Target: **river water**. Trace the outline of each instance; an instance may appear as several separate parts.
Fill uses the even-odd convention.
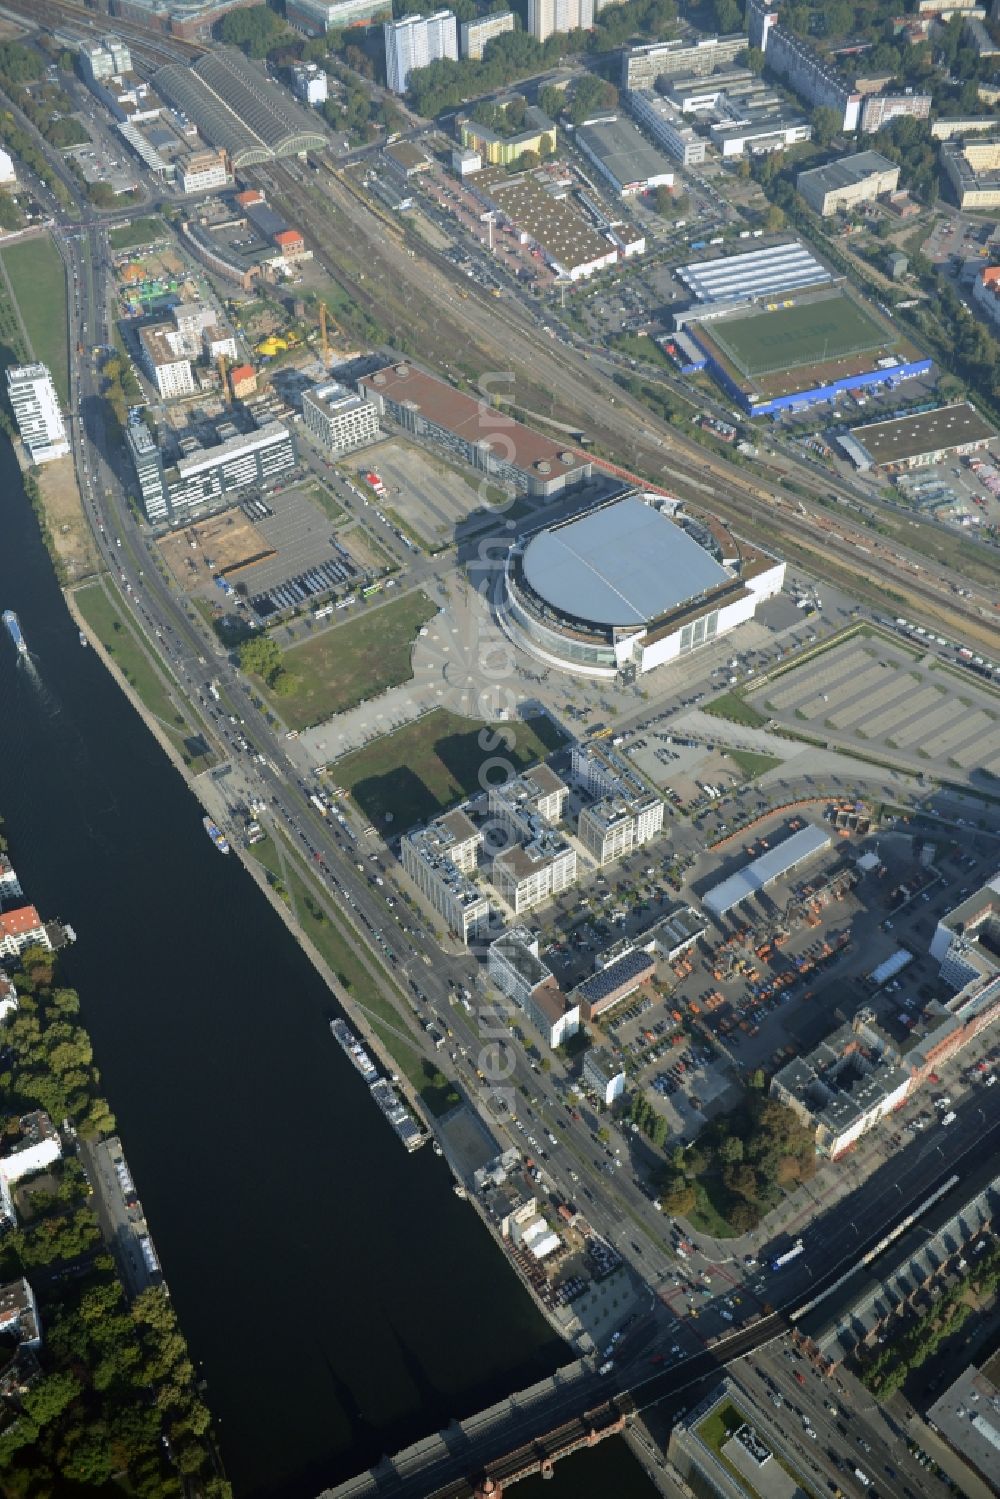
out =
[[[327,1030],[331,995],[236,859],[219,856],[201,828],[201,809],[95,656],[80,646],[28,507],[11,448],[0,443],[0,606],[17,611],[33,657],[29,666],[0,637],[0,811],[27,897],[48,918],[63,917],[78,933],[63,970],[79,991],[97,1060],[192,1355],[203,1367],[228,1471],[239,1495],[307,1496],[417,1438],[552,1371],[566,1356],[468,1205],[453,1197],[446,1164],[427,1150],[408,1158]],[[622,1476],[633,1468],[622,1450]]]

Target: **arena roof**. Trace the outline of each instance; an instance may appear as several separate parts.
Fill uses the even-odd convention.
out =
[[[313,120],[234,48],[218,48],[206,54],[191,68],[181,64],[170,64],[157,71],[152,81],[154,89],[172,106],[187,115],[210,144],[225,149],[236,168],[311,149],[322,150],[329,143],[326,135],[316,128]]]
[[[628,496],[533,537],[523,556],[523,576],[537,595],[559,612],[597,624],[642,627],[699,594],[732,580],[724,568],[680,527],[662,513],[635,496]]]
[[[777,846],[707,892],[703,898],[703,905],[716,916],[722,916],[746,899],[766,887],[814,854],[829,846],[832,836],[826,829],[810,824],[796,832]]]

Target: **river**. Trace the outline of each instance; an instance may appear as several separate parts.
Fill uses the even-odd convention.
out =
[[[0,810],[26,894],[46,918],[63,917],[79,934],[63,970],[81,994],[84,1017],[192,1356],[203,1368],[229,1474],[240,1496],[305,1496],[446,1423],[552,1371],[566,1356],[468,1205],[453,1197],[446,1164],[426,1149],[409,1158],[367,1096],[365,1086],[329,1035],[330,992],[236,859],[219,856],[201,828],[201,809],[93,652],[81,649],[28,505],[9,443],[0,441],[0,606],[19,613],[32,663],[18,662],[5,637],[0,642]]]

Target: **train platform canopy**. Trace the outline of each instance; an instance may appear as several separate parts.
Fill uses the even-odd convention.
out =
[[[761,891],[812,856],[830,846],[832,838],[828,831],[810,823],[757,859],[707,892],[701,902],[714,916],[723,916],[747,899]]]

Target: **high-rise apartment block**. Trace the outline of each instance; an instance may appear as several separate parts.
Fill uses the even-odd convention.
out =
[[[594,25],[594,0],[528,0],[527,31],[541,43],[554,33],[566,33],[576,30],[591,30]]]
[[[387,87],[400,96],[406,92],[412,72],[442,58],[458,59],[457,17],[450,11],[443,9],[426,16],[410,15],[399,20],[384,23],[383,32],[385,47]]]
[[[68,455],[70,448],[51,373],[44,364],[33,364],[9,367],[7,371],[8,394],[22,442],[33,464],[40,464]]]
[[[485,45],[497,36],[514,31],[514,15],[510,10],[479,17],[461,24],[460,33],[462,57],[481,61]]]
[[[97,41],[85,43],[81,46],[79,53],[81,68],[86,80],[91,83],[129,73],[132,67],[130,49],[117,35],[109,34]]]

